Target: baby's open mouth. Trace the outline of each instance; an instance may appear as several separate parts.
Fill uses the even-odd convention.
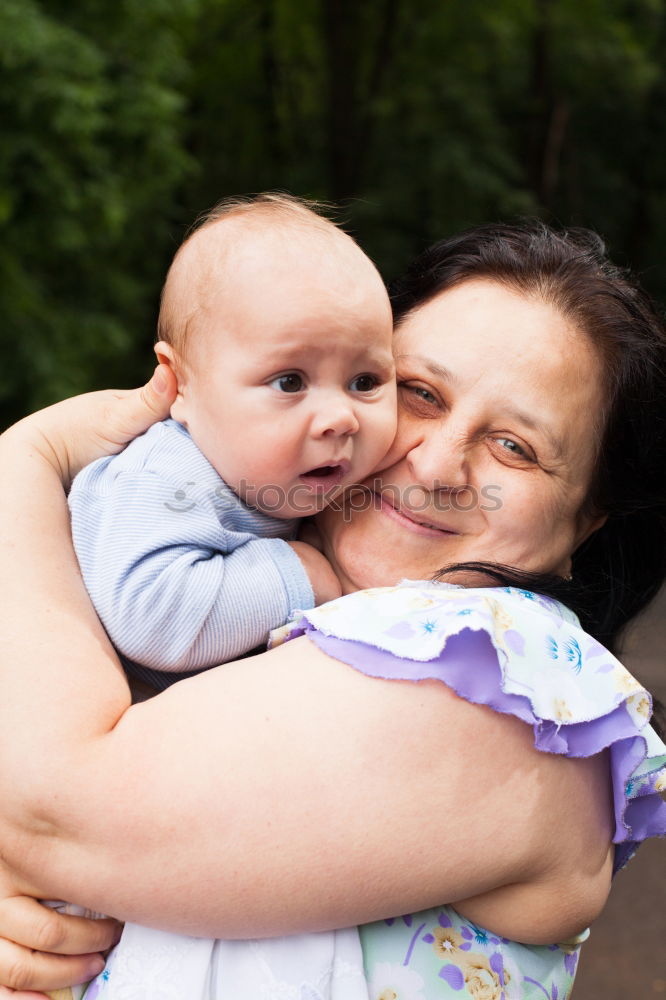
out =
[[[319,466],[304,473],[299,476],[300,480],[305,483],[310,487],[318,491],[325,491],[337,486],[340,484],[344,476],[348,473],[350,466],[349,462],[342,462],[334,464]]]
[[[302,475],[303,478],[323,478],[332,477],[341,474],[342,467],[339,465],[325,465],[317,468],[303,474]]]

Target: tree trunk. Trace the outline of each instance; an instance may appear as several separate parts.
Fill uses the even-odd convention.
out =
[[[348,199],[356,193],[360,172],[362,137],[359,125],[361,113],[361,96],[359,92],[360,53],[361,47],[359,5],[358,0],[322,0],[323,26],[328,78],[327,97],[327,116],[329,189],[331,198],[336,201]]]
[[[532,87],[533,103],[528,156],[529,183],[544,209],[550,210],[559,178],[560,163],[569,115],[568,105],[563,99],[554,93],[551,64],[551,25],[550,16],[553,0],[536,0],[537,22],[533,42]]]

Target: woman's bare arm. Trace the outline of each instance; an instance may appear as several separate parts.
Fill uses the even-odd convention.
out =
[[[556,938],[580,926],[599,908],[607,884],[608,809],[604,761],[570,761],[533,751],[528,726],[459,699],[442,685],[386,682],[371,679],[325,656],[305,639],[185,681],[149,702],[130,708],[128,691],[114,655],[88,601],[67,536],[68,520],[61,483],[62,466],[30,423],[9,433],[0,444],[3,467],[11,470],[11,486],[0,497],[0,528],[3,544],[0,733],[0,836],[8,863],[25,891],[67,898],[144,923],[228,938],[346,925],[486,893],[499,887],[532,886],[533,914],[518,906],[536,938]],[[539,903],[556,895],[561,902],[547,913]]]

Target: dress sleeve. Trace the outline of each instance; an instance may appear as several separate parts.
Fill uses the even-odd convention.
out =
[[[273,643],[304,634],[325,652],[371,677],[415,682],[436,678],[467,700],[519,718],[532,727],[537,750],[573,757],[589,757],[608,748],[611,766],[615,817],[616,870],[624,866],[644,838],[666,834],[666,805],[659,794],[666,789],[666,747],[649,723],[652,711],[651,695],[606,648],[581,629],[574,614],[558,602],[515,588],[466,589],[439,584],[406,581],[399,586],[358,592],[301,614],[275,638]]]

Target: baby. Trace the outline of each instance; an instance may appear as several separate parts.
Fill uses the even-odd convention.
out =
[[[160,689],[184,675],[234,658],[265,643],[269,630],[286,622],[294,608],[306,609],[340,595],[340,585],[327,559],[310,544],[293,540],[301,517],[317,513],[345,487],[368,476],[386,453],[395,434],[396,408],[390,303],[377,270],[350,237],[298,199],[280,195],[262,195],[250,200],[227,200],[212,211],[176,253],[163,289],[156,350],[158,359],[172,367],[179,385],[170,420],[156,425],[119,455],[92,463],[75,479],[70,496],[73,538],[85,583],[106,630],[132,672]]]
[[[253,199],[224,201],[211,212],[177,252],[163,288],[156,355],[175,372],[179,391],[168,420],[156,425],[117,456],[94,461],[76,477],[69,498],[74,542],[85,583],[101,620],[129,670],[159,689],[191,673],[242,655],[265,642],[270,630],[285,623],[295,608],[306,609],[341,595],[340,584],[328,561],[313,545],[293,540],[300,518],[317,513],[346,487],[371,473],[391,446],[396,429],[396,397],[390,304],[378,272],[352,239],[302,201],[282,195],[262,195]],[[275,980],[284,983],[292,974],[326,1000],[367,998],[357,929],[252,942],[194,939],[128,924],[103,976],[88,986],[85,998],[148,996],[156,979],[167,984],[170,996],[191,1000],[203,993],[253,1000]],[[51,994],[58,1000],[83,996],[79,987]],[[89,912],[71,904],[51,904],[70,913]]]

